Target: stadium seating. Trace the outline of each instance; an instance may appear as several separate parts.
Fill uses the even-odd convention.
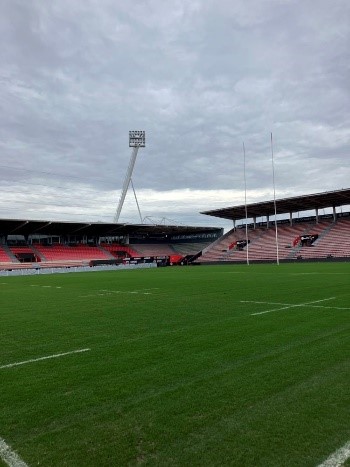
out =
[[[207,247],[212,243],[210,242],[198,242],[194,243],[180,243],[172,244],[172,247],[174,251],[178,254],[183,256],[190,255],[195,255]]]
[[[95,246],[83,245],[78,245],[72,246],[57,244],[58,245],[46,246],[37,244],[36,248],[40,255],[41,255],[48,261],[68,261],[72,260],[85,261],[105,259],[110,259],[110,255],[105,251]]]
[[[323,259],[332,257],[337,258],[350,257],[350,221],[347,217],[343,219],[339,218],[336,223],[331,220],[324,220],[318,223],[314,222],[300,222],[293,225],[287,224],[278,226],[278,236],[279,260],[285,260],[308,259]],[[277,256],[276,239],[276,234],[274,226],[267,228],[266,227],[249,228],[248,233],[249,245],[240,250],[234,248],[230,249],[237,241],[245,239],[246,235],[245,229],[233,229],[207,249],[203,251],[203,255],[197,261],[202,263],[236,261],[239,262],[246,261],[247,253],[247,247],[249,260],[254,261],[267,261],[276,260]],[[310,246],[306,246],[302,247],[299,243],[294,245],[295,238],[303,235],[318,235],[317,240]]]
[[[85,244],[70,245],[56,244],[48,246],[39,244],[11,246],[5,245],[0,245],[0,269],[8,268],[29,267],[43,268],[47,267],[88,265],[91,260],[105,260],[144,257],[170,257],[170,263],[177,264],[186,264],[188,260],[192,261],[192,256],[202,253],[195,261],[200,263],[225,262],[245,262],[248,254],[249,261],[263,262],[276,260],[277,256],[276,241],[276,233],[274,225],[267,226],[261,224],[255,228],[249,225],[248,232],[249,242],[246,246],[246,232],[245,227],[233,229],[211,244],[205,243],[190,243],[166,244],[162,243],[122,245],[115,243],[103,243],[97,246],[92,246]],[[350,217],[340,217],[334,222],[333,217],[329,219],[323,219],[317,223],[309,219],[305,221],[295,221],[294,226],[287,223],[278,225],[278,252],[280,261],[311,260],[337,258],[350,258]],[[302,244],[301,238],[306,236],[314,236],[315,240],[308,244]],[[32,261],[32,266],[28,265]]]
[[[40,262],[40,258],[37,257],[31,247],[22,245],[23,246],[10,246],[9,249],[14,256],[18,258],[21,257],[26,257],[31,258],[35,261],[39,260]]]
[[[141,255],[134,249],[131,246],[127,245],[122,245],[114,243],[101,243],[100,247],[106,252],[110,255],[111,258],[121,258],[125,256],[133,257],[137,256]]]
[[[319,236],[312,246],[299,248],[298,252],[302,259],[329,258],[333,257],[335,258],[350,257],[350,220],[341,219],[334,223],[330,224]],[[315,229],[311,233],[318,233]]]
[[[172,255],[176,252],[172,246],[173,245],[165,244],[136,244],[131,247],[136,251],[138,256],[168,256]]]

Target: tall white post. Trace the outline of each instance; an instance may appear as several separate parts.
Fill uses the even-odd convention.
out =
[[[271,145],[272,165],[273,185],[274,201],[274,205],[275,223],[275,227],[276,247],[276,260],[278,266],[279,264],[279,254],[278,237],[277,216],[276,198],[275,189],[275,178],[274,159],[273,144],[272,131],[271,134]]]
[[[248,216],[247,207],[247,197],[246,178],[246,159],[245,146],[243,141],[243,145],[244,165],[244,177],[245,197],[245,210],[246,224],[245,228],[246,240],[246,262],[248,266],[249,264],[249,248],[248,231],[248,227],[247,220]]]

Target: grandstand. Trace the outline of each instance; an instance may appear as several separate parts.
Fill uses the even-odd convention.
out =
[[[281,224],[278,229],[279,260],[289,261],[305,259],[311,259],[350,258],[350,217],[335,220],[323,220],[318,223],[301,219],[298,223],[292,226]],[[245,238],[245,230],[239,229],[232,229],[227,235],[214,245],[206,249],[199,260],[204,263],[211,262],[246,262],[247,248],[230,247]],[[268,262],[276,259],[276,240],[274,227],[260,226],[248,229],[249,242],[248,247],[249,260],[254,261]],[[308,238],[311,235],[319,235],[315,243],[302,245],[301,241],[295,242],[298,238]]]
[[[233,228],[223,236],[223,229],[211,227],[196,227],[184,226],[112,224],[103,223],[89,224],[82,223],[0,219],[0,269],[82,266],[101,264],[110,264],[155,262],[168,265],[185,264],[237,263],[246,261],[261,262],[276,261],[278,244],[278,259],[282,261],[333,260],[350,260],[350,212],[337,209],[350,204],[350,188],[336,191],[276,200],[276,212],[281,218],[277,220],[277,229],[274,221],[269,220],[274,213],[274,202],[270,201],[203,212],[202,214],[233,220]],[[237,221],[246,221],[246,208],[252,223],[236,225]],[[300,213],[315,210],[315,214],[300,218]],[[330,214],[320,214],[320,209],[332,209]]]
[[[278,252],[278,259],[283,261],[308,260],[348,260],[350,256],[350,212],[337,212],[337,208],[345,206],[350,204],[350,189],[344,189],[336,191],[314,194],[276,200],[276,213],[280,215],[288,215],[288,218],[277,219],[277,229],[274,221],[269,221],[275,210],[274,201],[270,201],[203,212],[203,214],[233,220],[234,228],[203,251],[201,256],[197,261],[202,263],[239,262],[251,261],[256,262],[265,262],[276,261]],[[236,222],[246,220],[246,207],[248,215],[247,219],[253,219],[252,223],[236,226]],[[306,217],[300,217],[300,212],[314,210],[316,214]],[[320,215],[319,210],[331,207],[332,213]],[[257,222],[258,217],[266,219]]]
[[[28,220],[2,219],[0,223],[0,269],[6,270],[36,268],[93,266],[104,264],[137,263],[154,262],[163,264],[180,264],[198,254],[211,243],[222,236],[223,229],[215,227],[202,227],[151,225],[141,224],[141,225],[97,223],[93,224]]]

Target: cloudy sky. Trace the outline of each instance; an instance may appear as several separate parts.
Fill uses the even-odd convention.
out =
[[[128,130],[139,129],[146,130],[146,148],[139,151],[133,175],[133,181],[142,215],[151,221],[179,224],[225,226],[225,221],[202,215],[200,211],[244,203],[243,141],[246,148],[247,203],[273,199],[270,133],[273,133],[276,191],[276,198],[350,187],[350,1],[344,0],[156,0],[0,0],[0,106],[0,180],[1,186],[0,217],[112,222],[131,153],[128,144]],[[141,222],[131,188],[120,218],[121,222]]]

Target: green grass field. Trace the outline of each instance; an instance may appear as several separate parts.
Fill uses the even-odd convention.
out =
[[[127,466],[139,465],[174,466],[315,466],[350,441],[350,263],[310,264],[178,267],[141,270],[0,278],[1,349],[0,354],[0,437],[30,466]],[[7,365],[82,349],[90,350],[14,366]]]

